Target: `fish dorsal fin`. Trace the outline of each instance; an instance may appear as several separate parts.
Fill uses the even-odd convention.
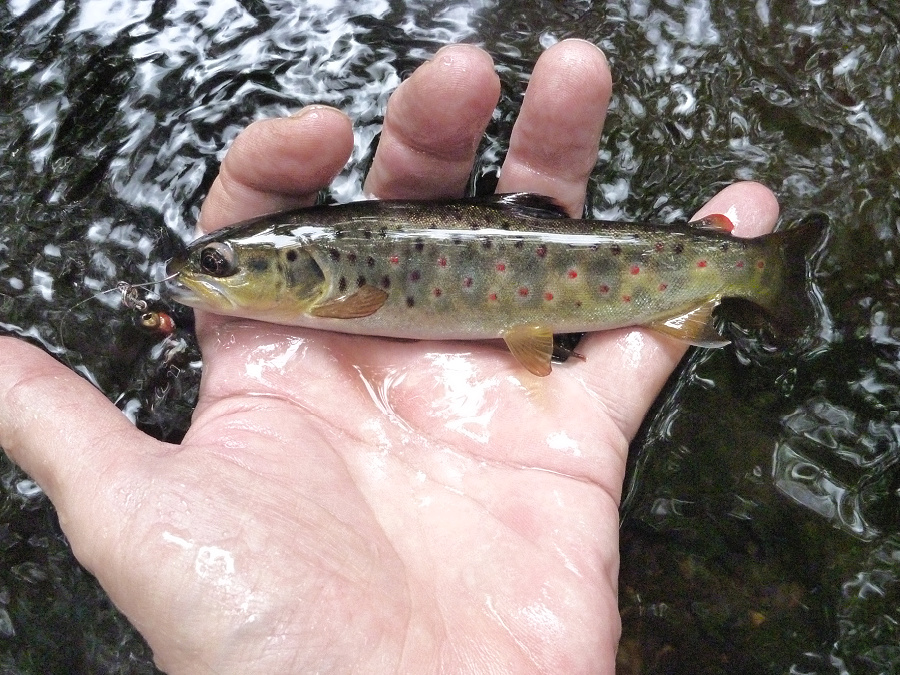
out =
[[[723,214],[711,214],[703,218],[689,223],[690,228],[731,234],[735,226],[730,219]]]
[[[387,292],[370,285],[364,285],[351,295],[345,295],[316,306],[310,310],[310,314],[318,317],[346,319],[369,316],[378,310],[384,303],[388,296]]]
[[[721,347],[727,345],[730,341],[726,339],[716,331],[713,320],[713,311],[720,303],[720,298],[714,297],[698,305],[692,305],[678,309],[669,315],[648,323],[647,327],[686,343],[697,346],[706,347]]]
[[[543,326],[535,325],[518,325],[504,332],[502,336],[510,351],[520,364],[536,376],[548,376],[551,371],[551,358],[553,351],[553,331]]]
[[[497,194],[481,198],[484,204],[498,208],[511,211],[521,215],[537,218],[552,219],[569,218],[569,215],[563,206],[553,198],[534,193],[516,193]]]

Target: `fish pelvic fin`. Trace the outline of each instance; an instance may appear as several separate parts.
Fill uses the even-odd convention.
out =
[[[342,296],[313,307],[309,313],[315,317],[347,319],[365,317],[372,314],[382,307],[389,295],[384,290],[368,285],[364,285],[351,295]]]
[[[794,340],[803,337],[810,326],[820,323],[826,313],[822,299],[813,282],[818,261],[825,248],[828,232],[828,218],[822,214],[815,214],[808,217],[797,227],[776,232],[766,236],[766,242],[770,252],[767,256],[781,267],[779,288],[758,298],[752,297],[748,299],[764,310],[764,318],[776,338]]]
[[[517,361],[534,375],[542,377],[549,375],[552,369],[551,364],[551,357],[553,353],[553,331],[545,326],[535,325],[518,325],[504,332],[502,337],[510,351]]]
[[[680,308],[669,315],[649,322],[646,327],[688,344],[696,346],[717,348],[727,345],[730,341],[717,332],[715,327],[713,313],[722,300],[717,296],[711,298],[700,304]]]

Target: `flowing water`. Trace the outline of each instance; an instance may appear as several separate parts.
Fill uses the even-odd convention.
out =
[[[895,269],[900,216],[898,193],[900,14],[892,2],[647,0],[541,2],[337,0],[9,0],[0,7],[0,329],[42,346],[96,383],[138,426],[161,439],[177,441],[187,428],[201,367],[188,312],[150,293],[149,308],[172,312],[179,329],[168,339],[141,328],[117,291],[88,299],[120,281],[149,282],[190,233],[228,142],[252,120],[286,114],[314,101],[337,106],[354,118],[357,144],[352,161],[332,186],[330,197],[343,202],[358,196],[389,94],[415,67],[449,41],[471,41],[491,51],[503,83],[503,97],[481,149],[472,189],[491,189],[530,70],[540,51],[564,37],[584,37],[604,48],[613,69],[616,90],[588,205],[595,217],[667,221],[684,218],[721,187],[736,179],[758,179],[777,191],[787,223],[816,211],[831,218],[832,234],[820,271],[820,287],[828,313],[815,348],[772,353],[756,336],[733,331],[735,349],[693,352],[681,365],[633,445],[623,516],[620,593],[624,632],[619,658],[620,673],[890,673],[900,671],[900,287]],[[149,650],[70,554],[48,502],[35,484],[3,458],[0,474],[0,673],[155,673]]]

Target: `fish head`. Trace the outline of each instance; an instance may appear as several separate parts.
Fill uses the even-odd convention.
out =
[[[289,243],[270,238],[233,236],[228,229],[198,239],[181,255],[167,263],[168,290],[176,301],[195,308],[231,316],[242,316],[286,323],[307,312],[323,297],[328,287],[323,270],[313,255],[312,247],[302,239],[293,239]]]

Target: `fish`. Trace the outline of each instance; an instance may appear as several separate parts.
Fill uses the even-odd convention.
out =
[[[808,295],[811,259],[821,242],[825,227],[820,221],[750,239],[731,237],[732,222],[722,214],[683,224],[659,225],[572,219],[554,199],[528,192],[440,201],[373,200],[302,208],[256,218],[203,235],[167,263],[168,289],[176,302],[219,314],[346,333],[427,340],[460,340],[503,339],[516,360],[535,376],[550,374],[554,334],[590,332],[632,326],[648,328],[695,346],[720,347],[730,342],[716,330],[713,312],[726,298],[751,302],[778,330],[796,331],[798,306]]]

